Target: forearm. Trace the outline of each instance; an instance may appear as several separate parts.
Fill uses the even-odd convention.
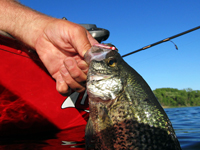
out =
[[[38,34],[42,33],[41,30],[43,30],[48,23],[54,19],[45,15],[35,11],[20,4],[14,0],[0,0],[0,30],[7,32],[16,38],[20,40],[28,45],[33,48],[35,48],[34,46],[38,36],[41,36]]]

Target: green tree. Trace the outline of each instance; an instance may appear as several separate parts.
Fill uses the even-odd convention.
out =
[[[176,89],[172,88],[159,88],[161,89],[156,89],[153,91],[155,95],[163,107],[164,106],[174,106],[172,107],[181,106],[200,106],[200,91],[198,90],[193,90],[190,88],[185,89],[181,90]]]

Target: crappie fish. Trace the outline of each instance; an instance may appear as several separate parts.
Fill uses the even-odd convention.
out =
[[[123,149],[130,150],[179,150],[181,149],[171,123],[168,117],[148,85],[140,75],[123,60],[119,53],[115,50],[111,50],[112,47],[105,47],[101,45],[97,45],[92,47],[85,55],[85,61],[89,64],[89,68],[87,80],[87,91],[89,99],[90,114],[85,133],[86,145],[86,149],[105,150],[119,150]]]

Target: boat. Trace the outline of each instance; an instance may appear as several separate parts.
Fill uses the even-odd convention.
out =
[[[50,75],[34,50],[29,49],[26,45],[17,40],[10,35],[0,30],[0,71],[1,69],[0,78],[0,137],[6,137],[22,135],[27,135],[68,129],[86,125],[89,115],[88,110],[89,110],[87,94],[86,92],[80,93],[73,92],[70,96],[63,96],[57,92],[55,80]],[[95,24],[80,24],[83,26],[100,42],[105,41],[109,36],[109,31],[101,28],[97,28]]]

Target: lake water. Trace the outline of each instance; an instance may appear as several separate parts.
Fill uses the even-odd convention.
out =
[[[197,107],[192,107],[174,108],[169,108],[165,109],[165,110],[169,117],[172,123],[180,143],[183,150],[200,150],[200,108],[199,106]]]
[[[43,134],[24,138],[14,139],[5,139],[1,141],[0,142],[0,150],[55,150],[65,150],[69,149],[74,150],[83,150],[85,149],[84,140],[84,126],[79,127],[68,130],[62,131],[58,133],[54,134]],[[183,150],[200,150],[200,107],[184,107],[182,108],[166,108],[165,110],[169,117],[172,123],[180,143]]]

